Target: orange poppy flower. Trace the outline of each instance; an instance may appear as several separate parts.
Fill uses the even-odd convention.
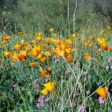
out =
[[[30,40],[30,45],[33,44],[34,44],[34,40],[32,40],[31,42]]]
[[[30,53],[35,57],[37,57],[39,54],[40,52],[35,46]]]
[[[109,27],[108,25],[107,29],[111,29],[110,25]]]
[[[0,65],[1,63],[2,59],[1,61],[0,59]]]
[[[65,50],[60,49],[62,48],[56,48],[58,49],[54,49],[53,52],[55,54],[60,56],[61,57],[65,57],[66,55],[66,54]]]
[[[61,49],[66,49],[68,46],[68,42],[63,42],[61,45]]]
[[[51,71],[51,67],[46,66],[48,67],[46,67],[47,71],[51,72],[49,71]]]
[[[22,49],[22,45],[18,44],[17,44],[13,47],[17,49],[17,50],[21,50]]]
[[[21,51],[20,54],[21,54],[23,59],[27,59],[28,56],[27,51]]]
[[[45,89],[41,90],[41,93],[46,96],[47,94],[48,96],[48,89],[47,88],[43,88]]]
[[[30,49],[32,48],[28,45],[24,48],[28,51],[32,50]]]
[[[37,35],[40,37],[42,37],[42,33],[40,32],[39,31]]]
[[[39,41],[39,42],[42,41],[42,37],[38,37],[35,39]]]
[[[108,87],[102,87],[104,88],[100,88],[96,91],[102,98],[106,98],[107,96]]]
[[[51,49],[51,47],[47,47],[46,50],[46,51],[50,51]]]
[[[2,39],[7,40],[9,40],[9,38],[13,38],[12,37],[7,35]]]
[[[55,88],[56,82],[49,82],[43,85],[49,90],[47,91],[50,91],[51,92],[55,90]]]
[[[112,50],[112,45],[110,48],[111,52]]]
[[[95,38],[95,36],[90,36],[90,40],[94,40]]]
[[[51,56],[50,52],[48,50],[47,52],[46,50],[45,55],[50,58]]]
[[[14,52],[12,57],[11,58],[12,60],[17,61],[22,61],[23,59],[21,54],[20,53],[18,54],[15,52]]]
[[[73,55],[71,54],[69,54],[66,59],[68,62],[73,62]]]
[[[39,74],[43,77],[52,77],[50,75],[46,75],[46,71],[41,68],[40,69],[41,74]]]
[[[47,44],[51,43],[50,42],[50,38],[47,38],[46,41]]]
[[[85,53],[86,60],[88,61],[92,58],[89,56],[89,53]]]
[[[51,41],[57,45],[61,45],[62,44],[62,40],[58,39],[50,39],[50,41]]]
[[[36,62],[32,63],[30,63],[31,67],[36,68]]]
[[[50,30],[49,28],[50,32],[51,32],[55,31],[54,30],[52,27]]]
[[[11,52],[4,52],[4,56],[7,57],[11,57]]]
[[[110,48],[107,46],[107,42],[106,39],[97,38],[97,40],[99,43],[102,49],[107,50]]]
[[[40,60],[42,63],[46,63],[47,61],[47,57],[46,56],[42,56],[44,57],[40,58]]]
[[[65,41],[72,46],[73,46],[73,40],[72,39],[69,39]]]
[[[38,53],[40,54],[36,57],[40,59],[43,57],[43,53]]]
[[[97,51],[96,49],[95,54],[98,54],[98,50]]]
[[[92,48],[93,47],[93,43],[90,43],[89,46],[90,47]]]
[[[87,46],[89,45],[88,42],[85,42],[84,45]]]
[[[66,51],[66,54],[70,54],[74,51],[76,50],[70,47],[68,47],[64,50]]]
[[[24,47],[24,40],[22,38],[21,43],[22,47]]]

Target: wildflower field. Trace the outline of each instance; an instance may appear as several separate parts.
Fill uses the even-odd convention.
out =
[[[21,0],[17,0],[17,6],[13,9],[15,12],[4,7],[3,11],[0,15],[0,25],[1,30],[0,35],[0,112],[111,112],[112,110],[112,30],[110,22],[109,17],[105,18],[105,21],[103,21],[103,16],[95,12],[91,4],[88,4],[88,7],[85,8],[83,0],[79,2],[76,0],[74,1],[74,5],[71,11],[70,6],[72,0],[59,1],[58,6],[56,0],[49,0],[46,2],[43,0],[41,2],[37,0],[28,0],[24,2]],[[107,7],[102,6],[105,12]],[[5,19],[4,25],[2,24],[4,19]],[[68,6],[65,8],[64,6]]]

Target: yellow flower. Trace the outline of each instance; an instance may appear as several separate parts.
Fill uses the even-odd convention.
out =
[[[107,96],[108,87],[102,87],[104,88],[100,88],[96,91],[102,98],[106,98]]]
[[[90,40],[94,40],[95,38],[95,36],[90,36]]]
[[[47,94],[48,96],[48,89],[47,88],[43,88],[45,89],[41,90],[41,93],[46,96]]]
[[[98,38],[97,39],[97,40],[99,43],[102,49],[107,50],[109,49],[109,46],[108,48],[106,39],[102,38],[104,39]]]
[[[111,29],[110,25],[109,27],[108,25],[107,29]]]
[[[53,32],[55,30],[52,28],[51,27],[50,32]]]
[[[92,48],[93,47],[93,43],[90,43],[89,46],[90,47]]]
[[[50,91],[51,92],[55,90],[55,88],[56,82],[49,82],[43,85],[49,90],[47,91]]]
[[[42,37],[42,33],[40,32],[38,32],[38,36],[41,37]]]
[[[41,57],[42,59],[43,53],[38,53],[40,54],[36,57],[40,59]]]
[[[21,44],[24,48],[24,40],[22,38],[21,43]]]
[[[47,52],[46,50],[45,55],[50,58],[51,56],[50,52],[48,50]]]
[[[35,39],[38,40],[39,42],[42,41],[42,37],[39,37],[39,36]]]
[[[64,50],[60,48],[56,48],[58,49],[55,49],[54,48],[53,53],[61,57],[65,57],[66,55],[66,54],[65,50]]]
[[[73,40],[71,39],[67,39],[66,42],[72,46],[73,46]]]
[[[20,54],[21,54],[23,59],[27,59],[28,56],[27,51],[21,51]]]
[[[40,69],[41,74],[39,74],[43,77],[51,77],[51,76],[46,74],[46,71],[41,68]]]
[[[36,62],[32,63],[30,63],[31,67],[36,68]]]
[[[69,54],[66,59],[68,62],[73,62],[73,55],[71,54]]]
[[[13,38],[11,36],[7,35],[2,39],[7,40],[9,40],[9,38]]]
[[[22,45],[18,44],[17,44],[13,47],[17,49],[17,50],[21,50],[22,49]]]
[[[14,64],[13,66],[14,63],[11,63],[11,66],[14,67]]]
[[[18,54],[15,52],[14,52],[12,57],[11,58],[12,60],[17,61],[22,61],[23,59],[21,54],[20,53]]]
[[[88,61],[92,58],[89,56],[89,53],[85,53],[86,60]]]
[[[11,57],[11,52],[4,52],[4,56],[7,57]]]
[[[57,36],[57,34],[55,33],[53,33],[53,36]]]
[[[86,32],[89,33],[89,31]]]
[[[40,60],[42,63],[46,63],[47,61],[47,57],[46,56],[42,56],[44,57],[40,58]]]
[[[102,34],[106,32],[104,31],[103,29],[101,32]]]

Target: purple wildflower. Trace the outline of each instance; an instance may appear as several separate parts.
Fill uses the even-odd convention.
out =
[[[17,97],[13,96],[11,97],[15,99]]]
[[[40,99],[42,98],[38,99],[39,104],[40,102],[44,102],[44,99]]]
[[[57,107],[59,108],[60,104],[58,103]]]
[[[58,60],[57,58],[55,61],[56,64],[56,62],[60,62],[59,58]]]
[[[36,83],[38,80],[39,79],[35,79],[33,83]]]
[[[83,105],[80,110],[80,112],[85,112],[85,109]]]
[[[54,55],[54,58],[58,58],[59,56],[58,55]]]
[[[48,82],[49,79],[47,78],[46,77],[45,82]]]
[[[38,87],[38,84],[37,84],[32,87]]]
[[[80,94],[79,93],[75,93],[74,96],[79,96]]]
[[[109,65],[107,65],[106,68],[107,71],[109,69]]]
[[[87,81],[87,77],[86,79],[85,77],[84,82]]]
[[[47,98],[46,97],[45,102],[47,102],[51,99],[49,98]]]
[[[112,68],[112,64],[110,68],[111,70]]]
[[[89,89],[87,92],[86,90],[86,94],[90,94],[90,93]]]
[[[72,106],[76,106],[76,99],[72,104]]]
[[[26,87],[22,87],[22,90],[26,89],[24,88]]]
[[[64,74],[68,74],[70,71],[70,70],[68,70],[64,72],[66,73]]]
[[[100,104],[104,104],[105,102],[105,101],[102,97],[98,97],[100,98],[98,99]]]
[[[88,79],[91,79],[91,76],[89,76]]]
[[[112,62],[112,56],[108,61],[108,62]]]
[[[18,84],[14,84],[13,87],[19,86],[18,85]]]
[[[42,99],[46,96],[43,95],[41,95],[40,98]]]
[[[111,93],[107,92],[107,95],[110,96],[110,94]]]
[[[86,75],[87,73],[88,72],[83,72],[83,75]]]
[[[36,107],[37,105],[38,109],[40,107],[40,103],[37,103]]]

